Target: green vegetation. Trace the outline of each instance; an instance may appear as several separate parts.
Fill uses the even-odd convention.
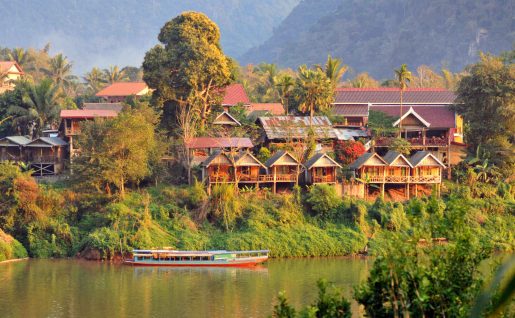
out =
[[[16,240],[11,236],[6,234],[0,229],[0,262],[7,260],[14,259],[23,258],[27,257],[27,251],[20,242]]]
[[[350,318],[352,315],[350,304],[333,285],[330,285],[326,280],[319,280],[317,284],[318,286],[318,298],[314,304],[303,309],[300,313],[300,317],[335,318]],[[278,304],[274,306],[273,318],[292,318],[296,317],[296,310],[288,304],[286,297],[284,293],[280,293],[278,297]],[[329,287],[331,290],[327,291]]]

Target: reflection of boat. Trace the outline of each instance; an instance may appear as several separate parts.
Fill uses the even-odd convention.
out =
[[[241,251],[227,251],[223,250],[213,251],[186,251],[168,250],[133,250],[133,258],[124,262],[127,264],[138,266],[203,266],[226,267],[224,266],[239,267],[254,266],[267,260],[269,251],[267,250]]]

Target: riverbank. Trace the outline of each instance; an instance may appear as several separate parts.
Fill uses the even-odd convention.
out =
[[[0,264],[10,262],[27,259],[28,254],[26,250],[23,245],[11,236],[7,234],[0,229]]]
[[[386,202],[380,199],[372,202],[340,197],[330,185],[319,185],[305,189],[297,187],[290,193],[273,194],[266,190],[238,189],[231,185],[215,186],[208,197],[203,185],[143,187],[137,190],[127,191],[123,198],[94,191],[84,191],[82,185],[71,183],[37,184],[32,177],[22,172],[15,166],[5,165],[8,172],[1,176],[0,191],[10,195],[5,198],[8,206],[0,215],[0,227],[21,243],[6,244],[9,256],[4,258],[14,258],[13,251],[25,247],[30,257],[39,258],[73,257],[81,254],[83,258],[110,260],[135,248],[144,249],[167,247],[180,250],[246,250],[269,249],[273,258],[354,255],[366,253],[372,255],[388,240],[388,233],[409,233],[413,240],[440,238],[446,238],[452,241],[462,230],[473,231],[486,244],[499,251],[515,251],[515,240],[512,231],[515,226],[513,188],[507,184],[498,185],[480,184],[474,188],[447,182],[442,188],[443,198],[415,198],[403,203]]]

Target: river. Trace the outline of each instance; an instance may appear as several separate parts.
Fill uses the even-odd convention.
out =
[[[225,268],[150,268],[126,266],[106,263],[75,260],[30,260],[0,265],[0,317],[6,318],[69,317],[252,317],[268,317],[272,312],[278,292],[284,290],[290,302],[298,308],[303,304],[312,302],[317,295],[316,281],[323,277],[343,288],[345,295],[350,299],[352,295],[352,287],[366,278],[369,269],[372,264],[372,260],[347,258],[300,258],[271,260],[264,265],[255,269]],[[358,306],[354,302],[353,311],[357,314]]]

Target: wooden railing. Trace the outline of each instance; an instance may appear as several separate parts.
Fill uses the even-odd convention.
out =
[[[282,181],[293,182],[297,181],[297,176],[293,174],[277,174],[275,180],[278,181]]]
[[[32,163],[56,163],[60,161],[61,160],[57,157],[49,155],[44,155],[42,156],[32,156],[28,161]]]
[[[237,179],[239,183],[240,182],[274,182],[274,175],[270,174],[266,175],[238,175],[236,179],[232,176],[228,175],[210,175],[208,178],[209,183],[234,183]],[[297,182],[297,176],[293,174],[277,174],[275,177],[275,181],[286,182]],[[332,180],[327,182],[333,182]]]
[[[441,183],[441,176],[390,176],[370,176],[363,178],[369,183]]]
[[[424,138],[402,138],[408,141],[412,146],[424,146],[443,147],[448,145],[447,139],[443,136],[439,137],[429,137],[424,140],[422,139]],[[395,138],[381,137],[383,138],[379,138],[375,139],[375,145],[378,146],[389,146]]]
[[[327,176],[313,176],[313,182],[316,183],[329,183],[334,182],[336,181],[334,177],[334,176],[329,175]]]

